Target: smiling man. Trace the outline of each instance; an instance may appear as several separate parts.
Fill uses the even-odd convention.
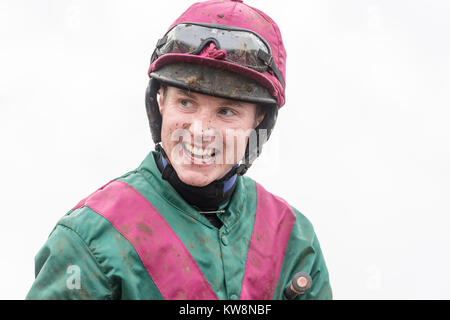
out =
[[[285,51],[278,26],[266,14],[239,1],[212,0],[194,4],[181,15],[157,43],[149,70],[150,81],[146,93],[146,106],[152,137],[156,146],[137,169],[113,180],[79,202],[59,221],[35,259],[36,279],[27,295],[29,299],[331,299],[332,295],[326,265],[312,225],[299,211],[244,175],[259,155],[275,124],[278,112],[285,102]]]
[[[260,123],[265,115],[260,112],[257,116],[257,108],[255,103],[243,102],[201,94],[173,87],[163,87],[159,102],[159,111],[162,116],[162,130],[161,135],[162,145],[181,181],[189,185],[203,187],[223,177],[243,157],[248,140],[248,133]]]

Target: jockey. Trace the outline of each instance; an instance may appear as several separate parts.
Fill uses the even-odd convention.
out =
[[[146,92],[146,110],[155,147],[137,168],[109,182],[82,200],[62,217],[35,258],[36,278],[26,299],[279,299],[331,299],[332,295],[327,268],[315,231],[307,218],[281,198],[273,194],[244,174],[260,154],[275,125],[279,109],[285,104],[285,70],[286,54],[278,25],[263,12],[236,0],[211,0],[193,4],[172,24],[156,45],[148,72],[150,80]],[[301,282],[291,281],[300,272],[310,279],[305,293],[294,290]],[[295,294],[286,295],[287,288],[291,288]]]

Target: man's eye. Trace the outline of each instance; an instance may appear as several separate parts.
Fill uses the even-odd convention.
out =
[[[191,102],[187,100],[184,100],[184,99],[180,101],[180,104],[184,107],[189,107],[191,104]]]
[[[231,116],[235,115],[235,112],[234,111],[230,109],[224,108],[225,109],[220,109],[219,114],[226,116]]]

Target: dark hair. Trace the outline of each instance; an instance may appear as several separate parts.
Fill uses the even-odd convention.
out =
[[[261,115],[265,115],[267,111],[267,106],[263,104],[256,104],[255,120],[257,120]]]
[[[167,85],[163,83],[160,84],[160,89],[162,89],[162,103],[164,104],[165,99],[167,91]]]

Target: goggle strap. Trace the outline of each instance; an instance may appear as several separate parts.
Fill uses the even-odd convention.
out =
[[[259,48],[258,55],[257,53],[259,59],[261,59],[268,67],[273,59],[271,55],[260,49]]]
[[[158,40],[152,55],[151,59],[151,63],[153,63],[156,59],[162,55],[160,49],[167,41],[167,35],[166,35],[162,38],[161,38]]]
[[[260,49],[259,48],[258,54],[257,54],[259,59],[260,58],[273,72],[277,78],[280,82],[283,88],[285,87],[285,85],[282,76],[275,63],[273,59],[272,55],[271,55]]]
[[[159,48],[164,45],[167,41],[167,37],[166,35],[162,38],[160,38],[157,42],[156,47]]]

